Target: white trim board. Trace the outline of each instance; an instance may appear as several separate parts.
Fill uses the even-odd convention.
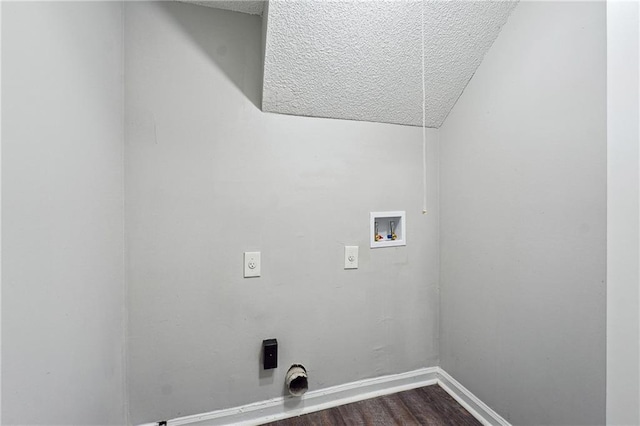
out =
[[[438,384],[469,412],[485,426],[512,426],[507,421],[477,397],[442,369],[438,368]]]
[[[344,384],[309,392],[300,398],[290,397],[280,397],[232,408],[167,420],[166,426],[196,425],[201,426],[214,426],[227,425],[252,426],[293,417],[359,401],[430,385],[438,384],[485,426],[510,426],[509,423],[438,366]],[[157,422],[139,426],[159,426]]]

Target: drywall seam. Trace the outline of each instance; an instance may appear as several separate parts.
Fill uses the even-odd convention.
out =
[[[438,249],[436,252],[437,278],[436,293],[438,298],[436,320],[436,333],[435,337],[438,356],[437,363],[441,364],[440,348],[441,338],[441,303],[440,305],[441,293],[440,289],[441,271],[440,247],[441,243],[441,227],[438,225],[436,233],[436,242]],[[441,164],[440,139],[440,130],[436,129],[434,132],[434,136],[437,162],[435,162],[436,172],[436,186],[437,214],[438,222],[439,224],[441,219],[440,190],[440,168]]]
[[[426,155],[427,157],[426,134],[426,106],[425,83],[425,50],[424,19],[424,0],[422,0],[421,3],[421,72],[422,94],[422,140],[423,156],[422,160],[423,184],[423,206],[422,213],[427,214],[427,162]]]

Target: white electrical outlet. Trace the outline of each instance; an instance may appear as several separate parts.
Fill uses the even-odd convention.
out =
[[[259,277],[261,274],[261,265],[260,258],[261,252],[244,252],[244,278],[253,277]]]
[[[345,252],[344,269],[358,269],[358,256],[359,246],[345,246]]]

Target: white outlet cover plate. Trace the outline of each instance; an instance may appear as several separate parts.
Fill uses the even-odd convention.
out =
[[[358,258],[359,246],[345,246],[345,250],[344,269],[358,269]]]
[[[255,277],[259,277],[261,274],[261,252],[244,252],[244,278]]]

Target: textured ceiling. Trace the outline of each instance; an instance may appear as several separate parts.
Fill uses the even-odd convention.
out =
[[[409,0],[381,1],[366,0],[344,1],[308,0],[304,1],[269,0],[264,71],[263,110],[268,112],[416,125],[422,125],[422,19],[424,7],[424,46],[426,126],[439,127],[455,103],[517,3],[509,1],[413,1]]]
[[[264,1],[244,0],[177,0],[185,3],[189,3],[221,9],[223,9],[255,15],[262,15],[264,7]]]

